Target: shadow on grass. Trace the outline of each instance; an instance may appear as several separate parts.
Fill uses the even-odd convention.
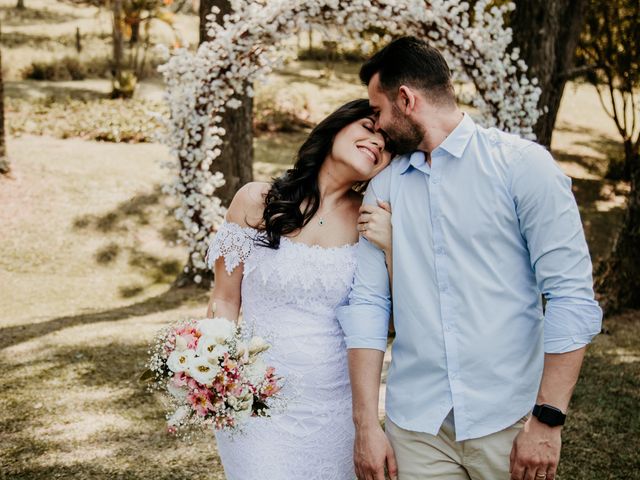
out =
[[[40,100],[53,101],[71,99],[87,101],[110,98],[110,87],[105,87],[106,91],[102,91],[97,88],[83,87],[82,83],[69,80],[64,82],[31,80],[5,82],[5,96],[9,98]]]
[[[12,326],[0,329],[0,349],[2,349],[70,327],[100,322],[124,320],[132,317],[143,316],[176,308],[192,301],[207,302],[207,292],[200,288],[171,288],[165,292],[134,304],[103,311],[83,314],[64,316],[43,322]]]
[[[8,26],[26,26],[34,24],[54,24],[66,22],[83,18],[79,16],[68,13],[62,13],[57,11],[44,8],[28,8],[28,0],[26,3],[27,8],[23,9],[16,9],[13,5],[9,6],[0,6],[0,15],[3,25]]]
[[[162,408],[137,380],[141,366],[147,359],[146,344],[112,341],[101,345],[67,345],[55,347],[47,357],[34,362],[16,360],[13,368],[33,367],[15,380],[7,366],[3,366],[6,377],[0,377],[3,404],[1,429],[11,441],[0,445],[3,472],[8,478],[42,480],[52,478],[93,479],[111,478],[132,479],[162,479],[223,478],[211,436],[196,437],[193,446],[164,435]],[[563,448],[559,479],[602,480],[640,480],[640,458],[637,454],[637,433],[640,429],[640,416],[637,409],[640,399],[640,310],[609,319],[607,326],[610,334],[599,336],[588,352],[563,433]],[[125,420],[122,425],[104,426],[84,437],[75,430],[69,435],[59,435],[60,427],[67,425],[65,403],[70,398],[74,403],[74,413],[79,419],[114,415]],[[51,409],[32,410],[33,396],[41,393],[38,384],[44,378],[55,381],[50,392]],[[104,397],[83,400],[82,393],[105,391]],[[73,457],[63,463],[55,459],[58,455]],[[39,435],[33,432],[44,426],[48,435]],[[82,428],[72,422],[66,428]],[[109,454],[93,455],[105,449]],[[72,379],[65,386],[64,378]]]
[[[579,165],[588,173],[599,177],[603,176],[607,166],[607,162],[600,159],[589,156],[573,154],[562,151],[554,150],[553,152],[553,156],[558,162],[573,163]]]
[[[577,127],[563,123],[555,128],[554,132],[561,133],[581,134],[585,139],[573,141],[575,146],[580,146],[587,147],[601,153],[607,159],[595,158],[589,156],[568,154],[562,151],[554,151],[554,155],[559,160],[564,160],[574,162],[582,166],[591,173],[598,175],[606,172],[609,161],[613,160],[616,161],[624,158],[624,152],[621,140],[603,134],[599,131],[592,128],[582,127]]]
[[[10,49],[25,46],[36,48],[42,48],[54,46],[75,47],[76,43],[76,36],[74,33],[54,36],[43,34],[34,34],[15,31],[2,35],[2,42],[5,48]],[[110,39],[111,35],[105,32],[88,32],[81,34],[81,41],[84,42],[95,39],[100,40],[106,40]]]
[[[155,185],[150,193],[139,194],[117,205],[112,211],[99,215],[85,215],[77,217],[73,222],[73,227],[78,230],[85,229],[89,229],[101,233],[118,233],[127,231],[129,227],[125,224],[127,220],[132,220],[136,226],[149,225],[152,213],[152,209],[160,204],[162,195],[161,189],[161,185]]]
[[[121,203],[109,212],[98,215],[84,215],[75,218],[72,224],[75,231],[88,231],[102,235],[109,234],[114,235],[113,239],[97,250],[94,257],[97,264],[104,267],[111,265],[121,256],[126,255],[128,265],[148,279],[148,285],[138,283],[121,287],[119,295],[123,298],[131,298],[141,294],[149,286],[153,285],[171,283],[181,274],[183,265],[175,259],[168,259],[144,251],[142,243],[133,235],[133,239],[126,235],[129,232],[138,232],[140,228],[158,224],[164,225],[158,233],[164,242],[176,242],[179,227],[172,216],[166,214],[160,185],[155,185],[150,193],[139,194]],[[164,218],[158,220],[158,215]]]
[[[323,88],[332,87],[332,82],[338,79],[349,83],[356,81],[360,65],[359,63],[332,62],[310,61],[297,61],[295,64],[286,68],[277,69],[275,73],[290,80],[305,83],[310,83]],[[299,73],[305,70],[312,70],[317,71],[317,75],[312,75],[303,73]],[[331,76],[324,76],[327,72]]]
[[[304,131],[300,132],[295,132],[285,133],[281,132],[273,133],[262,133],[253,139],[255,162],[261,162],[276,165],[283,168],[291,166],[295,161],[295,157],[298,150],[308,136],[308,132]]]
[[[594,265],[607,256],[610,252],[618,232],[623,223],[626,207],[611,203],[604,208],[602,207],[612,200],[612,193],[620,195],[616,182],[588,179],[574,178],[572,181],[574,194],[579,207],[585,234]]]
[[[563,434],[563,449],[559,472],[559,480],[568,479],[600,480],[615,479],[640,479],[640,457],[637,453],[640,446],[636,433],[640,431],[640,415],[637,407],[640,403],[640,310],[606,320],[606,327],[610,334],[599,336],[589,348],[571,404],[567,422]]]
[[[211,432],[197,433],[191,444],[167,435],[163,407],[137,378],[148,356],[146,344],[119,343],[114,341],[98,346],[84,345],[56,347],[46,359],[10,365],[28,373],[17,378],[2,378],[0,385],[5,407],[0,414],[2,430],[8,441],[0,446],[3,478],[39,480],[54,478],[97,479],[109,478],[130,479],[189,479],[196,478],[223,479]],[[47,404],[34,411],[31,405],[42,400],[42,391],[36,386],[44,381],[49,387],[46,396]],[[83,399],[82,391],[103,392],[102,396]]]

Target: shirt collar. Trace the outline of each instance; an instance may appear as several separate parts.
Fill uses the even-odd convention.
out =
[[[456,127],[434,151],[434,152],[440,149],[443,149],[456,158],[461,158],[469,142],[475,131],[475,124],[471,118],[467,113],[463,113],[463,118]]]
[[[476,129],[474,122],[468,114],[464,113],[462,119],[454,129],[436,149],[432,153],[436,152],[441,149],[447,152],[456,158],[461,158]],[[412,153],[404,155],[399,159],[400,163],[400,174],[405,173],[410,166],[417,168],[426,162],[425,152],[420,151],[416,151]]]
[[[418,168],[426,163],[426,157],[425,152],[421,151],[415,151],[414,153],[408,154],[403,155],[399,160],[400,164],[399,168],[400,174],[404,174],[410,167]]]

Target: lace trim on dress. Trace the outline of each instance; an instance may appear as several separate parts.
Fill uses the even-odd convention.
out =
[[[209,268],[213,270],[215,261],[220,257],[224,257],[225,268],[229,276],[237,266],[247,261],[254,249],[254,244],[258,231],[250,227],[243,227],[235,223],[225,221],[218,230],[208,249],[206,257],[206,261]]]

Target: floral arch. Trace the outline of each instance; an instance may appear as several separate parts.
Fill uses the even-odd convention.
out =
[[[479,122],[533,138],[533,128],[540,113],[537,107],[540,90],[526,75],[527,66],[519,58],[518,49],[509,49],[513,33],[504,24],[504,16],[514,8],[513,2],[491,7],[491,0],[478,0],[472,8],[463,0],[286,0],[250,1],[234,0],[234,14],[223,18],[223,27],[215,22],[216,8],[209,18],[208,34],[214,40],[201,44],[196,53],[183,49],[176,50],[160,69],[165,79],[169,112],[165,141],[176,161],[170,164],[175,170],[174,182],[165,186],[165,191],[177,197],[180,203],[175,213],[182,224],[180,238],[190,249],[190,261],[184,271],[200,284],[206,270],[205,257],[208,243],[218,225],[222,222],[225,211],[214,191],[224,183],[223,175],[211,166],[221,152],[225,131],[220,125],[225,108],[238,108],[238,95],[253,95],[252,85],[270,72],[282,58],[278,47],[283,39],[311,25],[320,29],[329,24],[339,28],[327,29],[327,35],[339,40],[375,27],[387,32],[388,40],[393,36],[412,35],[425,38],[442,51],[454,73],[454,79],[473,86],[473,91],[464,93],[465,99],[479,111]]]

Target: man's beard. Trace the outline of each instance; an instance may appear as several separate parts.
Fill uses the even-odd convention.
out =
[[[391,141],[390,149],[395,154],[400,155],[413,152],[417,150],[425,135],[425,129],[419,124],[412,121],[403,114],[397,105],[393,104],[393,124],[387,128],[383,129]]]

